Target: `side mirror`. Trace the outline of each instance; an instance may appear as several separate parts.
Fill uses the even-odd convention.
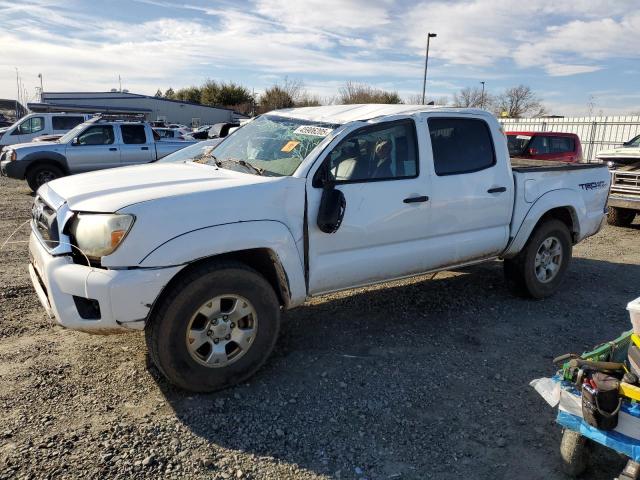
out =
[[[74,137],[76,138],[73,138],[71,143],[75,146],[79,145],[79,142],[78,137]]]
[[[320,205],[317,218],[317,224],[319,229],[325,233],[334,233],[339,229],[345,213],[346,207],[346,201],[343,192],[336,189],[332,183],[325,182],[323,189]]]
[[[538,152],[536,148],[529,148],[528,153],[529,151],[529,155],[537,155]]]

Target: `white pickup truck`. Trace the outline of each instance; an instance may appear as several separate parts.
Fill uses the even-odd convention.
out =
[[[309,298],[331,292],[500,258],[512,289],[540,299],[557,291],[571,257],[573,245],[600,230],[604,218],[610,178],[606,165],[541,163],[512,168],[505,138],[497,121],[487,111],[400,105],[344,105],[281,110],[258,117],[191,162],[151,164],[55,180],[40,188],[34,203],[29,267],[32,282],[46,311],[64,327],[88,332],[108,333],[145,328],[149,351],[158,368],[176,385],[194,391],[213,391],[245,380],[263,364],[276,342],[282,311],[298,306]]]

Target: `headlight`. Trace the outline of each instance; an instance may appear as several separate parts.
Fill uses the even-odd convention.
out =
[[[77,214],[70,227],[70,232],[74,238],[77,246],[87,257],[94,260],[110,254],[115,251],[126,236],[134,222],[134,216],[123,214]]]
[[[6,153],[6,158],[11,161],[15,161],[17,159],[17,155],[15,151],[16,150],[8,149]]]

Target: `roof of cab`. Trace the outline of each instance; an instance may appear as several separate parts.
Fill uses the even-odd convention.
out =
[[[346,105],[334,105],[285,109],[269,112],[269,114],[279,115],[297,119],[336,124],[343,124],[354,121],[365,121],[384,116],[405,114],[409,115],[421,112],[456,113],[466,113],[491,115],[489,113],[481,109],[461,108],[454,108],[420,105],[390,104],[350,104]]]

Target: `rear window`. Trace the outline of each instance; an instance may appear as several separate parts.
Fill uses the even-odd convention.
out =
[[[489,127],[485,121],[479,119],[461,118],[429,118],[428,125],[431,140],[434,162],[435,173],[439,176],[471,173],[491,167],[495,164],[495,155],[493,143]]]
[[[146,143],[146,136],[145,129],[144,125],[121,125],[121,131],[124,144],[142,144]]]
[[[84,118],[81,116],[53,116],[52,119],[52,124],[53,130],[61,130],[65,131],[73,129],[76,126],[84,122]]]
[[[565,137],[550,137],[550,149],[551,153],[562,153],[573,152],[575,148],[575,143],[573,138]]]

